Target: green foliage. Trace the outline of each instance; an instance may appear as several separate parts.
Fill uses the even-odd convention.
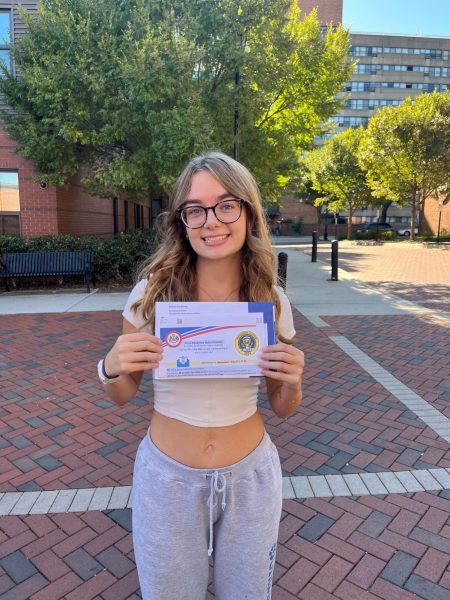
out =
[[[394,231],[382,231],[381,234],[380,238],[383,240],[390,241],[394,240],[396,237],[396,232]]]
[[[360,232],[356,232],[354,236],[356,240],[377,240],[392,241],[397,239],[395,231],[390,230],[386,231],[382,231],[370,230],[372,231]]]
[[[366,181],[366,173],[357,160],[363,133],[362,127],[355,129],[348,129],[334,136],[323,146],[309,153],[305,159],[313,189],[325,196],[316,199],[315,203],[317,207],[327,202],[329,210],[333,212],[339,212],[345,210],[349,210],[348,231],[348,238],[351,239],[352,219],[354,211],[376,202]]]
[[[294,230],[294,232],[300,235],[303,231],[303,224],[304,220],[302,217],[298,217],[293,221],[292,225],[292,229]]]
[[[40,236],[25,238],[17,236],[0,236],[0,255],[4,253],[19,252],[52,251],[69,251],[92,250],[95,255],[95,275],[101,281],[109,280],[118,281],[131,281],[140,262],[149,256],[155,250],[155,239],[153,230],[136,230],[117,235],[111,240],[91,236],[81,237],[75,237],[67,234]]]
[[[433,242],[437,242],[437,235],[427,235],[423,236],[416,236],[416,241]],[[446,230],[444,229],[442,230],[441,230],[439,238],[441,242],[450,242],[450,230]]]
[[[234,111],[239,107],[240,159],[256,174],[268,199],[277,197],[297,168],[299,153],[312,140],[320,123],[337,111],[336,97],[352,68],[348,59],[349,33],[340,27],[322,36],[315,12],[301,20],[295,0],[224,0],[218,3],[201,0],[95,0],[41,0],[36,20],[24,16],[29,33],[14,47],[14,57],[20,77],[16,78],[5,71],[0,79],[0,92],[13,110],[2,114],[8,131],[19,144],[21,156],[34,162],[49,184],[64,185],[75,172],[82,171],[89,192],[106,197],[123,193],[167,193],[183,164],[195,154],[216,147],[232,155]],[[234,83],[239,72],[240,84]]]
[[[416,211],[422,209],[424,200],[433,194],[450,193],[450,180],[448,176],[450,157],[450,92],[441,93],[423,94],[414,99],[406,98],[404,103],[397,107],[386,107],[378,112],[371,118],[363,141],[361,145],[360,163],[368,172],[368,180],[375,196],[386,198],[411,207],[411,218],[412,238],[414,238],[413,224],[416,220]]]

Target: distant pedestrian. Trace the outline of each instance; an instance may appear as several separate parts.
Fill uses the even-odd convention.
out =
[[[150,429],[138,448],[133,477],[133,542],[143,600],[204,600],[207,590],[210,555],[214,562],[214,582],[216,597],[221,600],[270,600],[282,500],[282,475],[278,453],[265,429],[263,420],[257,409],[258,378],[154,380],[154,410]],[[301,401],[301,380],[304,362],[303,353],[291,344],[295,333],[289,300],[274,282],[274,260],[256,182],[244,167],[224,154],[214,152],[193,159],[182,172],[174,189],[164,221],[165,238],[157,252],[142,268],[140,278],[130,295],[124,310],[123,332],[98,368],[109,398],[119,406],[129,402],[137,393],[143,373],[156,368],[163,354],[161,340],[154,336],[155,301],[270,301],[275,304],[277,343],[264,349],[260,364],[266,383],[269,402],[276,415],[284,419],[294,413]]]

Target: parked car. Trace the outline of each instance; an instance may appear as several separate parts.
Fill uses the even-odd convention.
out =
[[[407,228],[398,229],[397,231],[397,235],[406,237],[410,237],[411,233],[411,227],[405,227]],[[418,234],[418,227],[415,227],[414,230],[415,234]]]
[[[393,231],[393,227],[389,223],[385,222],[380,222],[378,223],[373,223],[367,224],[364,228],[360,229],[357,230],[357,233],[364,233],[376,231]]]

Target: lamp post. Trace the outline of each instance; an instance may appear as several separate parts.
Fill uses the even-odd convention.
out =
[[[238,69],[235,73],[235,84],[236,94],[234,116],[234,138],[233,157],[237,162],[239,159],[239,115],[238,92],[240,80],[240,70]],[[241,36],[241,43],[242,41],[242,34]]]
[[[239,87],[241,79],[240,68],[238,66],[235,72],[235,98],[234,121],[234,135],[233,154],[233,158],[237,161],[239,161],[239,97]],[[240,38],[240,48],[245,51],[245,46],[243,34],[239,34]]]
[[[328,241],[328,198],[325,202],[325,220],[324,235],[323,237],[324,241]]]

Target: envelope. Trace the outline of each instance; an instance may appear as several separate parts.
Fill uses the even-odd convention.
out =
[[[236,378],[261,376],[261,371],[258,365],[263,347],[275,343],[275,321],[274,304],[270,302],[185,302],[157,302],[155,313],[155,334],[163,341],[163,358],[154,373],[155,379],[180,378]]]

